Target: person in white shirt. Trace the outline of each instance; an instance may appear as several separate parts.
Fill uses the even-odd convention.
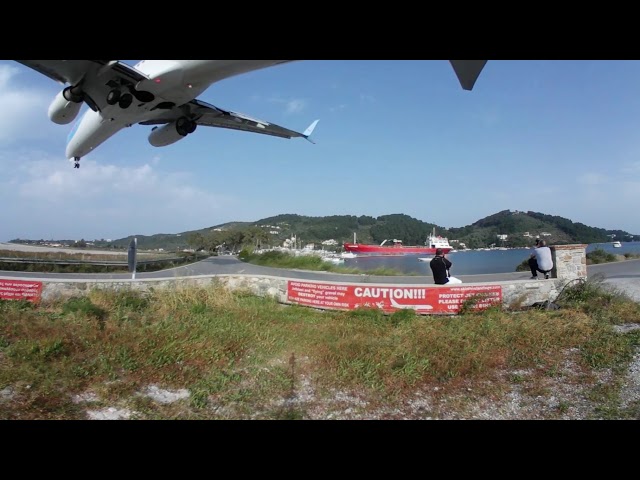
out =
[[[532,274],[531,279],[538,279],[537,272],[543,273],[546,279],[550,279],[550,273],[553,268],[553,263],[551,251],[544,240],[536,239],[536,246],[528,262]]]

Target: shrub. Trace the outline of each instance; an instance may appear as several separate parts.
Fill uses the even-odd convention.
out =
[[[592,264],[607,263],[616,261],[616,256],[613,254],[605,252],[602,248],[598,248],[592,252],[586,254],[587,262],[588,264]]]
[[[64,314],[75,313],[80,313],[87,316],[94,317],[99,320],[103,320],[106,316],[106,311],[103,309],[93,304],[89,298],[85,297],[72,297],[64,305],[62,310]]]

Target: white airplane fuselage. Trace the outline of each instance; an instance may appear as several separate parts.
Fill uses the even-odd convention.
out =
[[[66,156],[70,159],[78,159],[85,156],[123,128],[162,116],[167,111],[153,108],[163,102],[170,102],[180,106],[193,100],[218,81],[240,74],[269,67],[286,61],[279,60],[143,60],[133,67],[149,78],[136,84],[136,90],[149,92],[154,95],[154,99],[146,104],[134,99],[132,104],[127,108],[121,108],[118,104],[108,105],[99,112],[89,109],[76,121],[67,139]]]

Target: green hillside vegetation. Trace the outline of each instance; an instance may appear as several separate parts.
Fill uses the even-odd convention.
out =
[[[516,247],[530,247],[536,237],[544,238],[550,245],[604,243],[614,240],[625,241],[640,240],[640,235],[633,235],[623,230],[610,230],[588,226],[562,217],[533,212],[504,210],[463,227],[449,229],[402,214],[383,215],[376,218],[369,216],[340,215],[317,217],[287,214],[270,217],[254,222],[233,222],[175,234],[138,235],[138,248],[152,250],[161,248],[167,251],[194,249],[238,251],[245,247],[264,248],[282,245],[285,240],[295,237],[297,248],[312,243],[321,249],[321,242],[332,239],[339,243],[336,247],[324,246],[325,249],[340,249],[343,242],[352,242],[355,234],[359,243],[380,243],[386,239],[399,239],[406,245],[423,245],[434,228],[437,234],[448,238],[455,248],[464,243],[467,248],[485,248],[493,246]],[[96,241],[95,246],[116,249],[127,249],[133,235],[113,242]],[[497,235],[508,235],[504,241]],[[13,242],[26,243],[30,241],[13,240]]]

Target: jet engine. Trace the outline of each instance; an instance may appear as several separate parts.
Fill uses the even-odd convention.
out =
[[[66,99],[64,95],[64,91],[60,91],[56,96],[50,105],[48,110],[48,114],[51,121],[60,125],[70,124],[77,116],[82,105],[82,101],[77,103]]]
[[[154,127],[149,135],[148,140],[151,145],[157,147],[162,147],[172,144],[185,137],[189,134],[194,132],[197,126],[195,122],[191,121],[184,117],[160,127]]]

